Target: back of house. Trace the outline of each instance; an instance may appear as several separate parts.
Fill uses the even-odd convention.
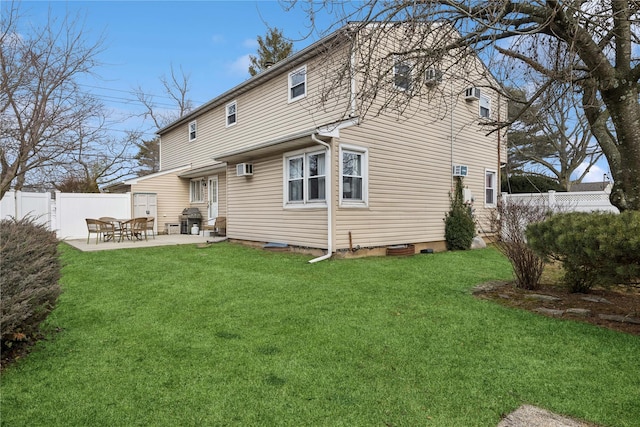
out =
[[[213,224],[216,217],[226,217],[226,234],[230,239],[258,243],[275,242],[297,248],[342,254],[383,254],[386,247],[405,244],[438,249],[444,248],[444,214],[449,208],[449,194],[456,179],[463,179],[466,199],[473,204],[480,234],[490,232],[486,220],[496,203],[499,166],[506,156],[505,141],[499,132],[489,133],[486,124],[503,119],[507,108],[491,88],[498,85],[477,57],[459,64],[453,56],[430,53],[428,60],[401,52],[402,43],[411,37],[425,37],[425,50],[432,53],[439,37],[456,35],[435,25],[422,32],[399,25],[379,31],[376,39],[367,36],[377,29],[349,24],[219,96],[159,131],[161,142],[161,172],[131,181],[132,192],[156,192],[159,226],[178,221],[183,208],[199,208],[204,222]]]

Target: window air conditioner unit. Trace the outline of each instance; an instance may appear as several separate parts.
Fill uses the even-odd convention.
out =
[[[252,176],[253,174],[253,164],[251,163],[240,163],[236,165],[236,175],[239,176]]]
[[[480,88],[470,87],[472,88],[467,88],[465,92],[465,100],[470,101],[479,100],[480,98]]]
[[[428,85],[435,85],[442,81],[442,73],[439,69],[435,68],[428,68],[425,72],[425,83]]]
[[[464,165],[454,165],[452,169],[452,172],[453,176],[466,177],[468,174],[468,166]]]

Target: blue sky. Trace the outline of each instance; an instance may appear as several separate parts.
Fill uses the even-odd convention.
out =
[[[128,112],[143,112],[142,106],[135,101],[134,90],[140,86],[148,93],[157,96],[156,101],[168,107],[172,102],[164,97],[159,78],[170,73],[171,66],[189,75],[190,97],[197,106],[230,89],[248,78],[249,55],[257,52],[257,36],[266,34],[268,26],[280,28],[286,37],[294,40],[294,50],[300,50],[318,39],[317,34],[310,35],[309,18],[298,8],[288,12],[278,1],[249,0],[241,1],[23,1],[21,7],[23,13],[34,26],[46,24],[48,14],[61,21],[65,16],[78,19],[84,30],[88,44],[104,37],[103,51],[98,58],[103,65],[95,70],[97,77],[84,80],[86,90],[97,94],[123,123],[114,123],[111,127],[131,127],[135,121],[124,119]],[[319,28],[326,29],[330,24],[329,20],[320,18],[317,22]],[[150,121],[143,126],[152,132]]]

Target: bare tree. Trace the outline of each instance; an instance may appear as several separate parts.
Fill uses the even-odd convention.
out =
[[[552,175],[565,190],[570,191],[572,184],[581,182],[591,168],[602,156],[602,151],[594,140],[584,114],[574,99],[576,95],[569,84],[564,83],[551,85],[544,94],[523,113],[520,111],[523,104],[513,101],[510,105],[511,117],[517,117],[508,134],[509,152],[508,173],[546,176]],[[587,166],[578,177],[572,180],[572,176],[585,162]],[[524,100],[524,93],[520,92]]]
[[[162,97],[170,99],[174,107],[168,109],[156,101],[156,97],[149,94],[140,86],[135,90],[136,96],[145,109],[141,116],[151,119],[156,131],[190,112],[193,108],[193,103],[189,98],[189,75],[184,73],[181,66],[179,75],[171,64],[169,77],[163,75],[159,78],[164,89]],[[160,139],[156,137],[152,139],[140,140],[135,143],[138,152],[135,156],[139,166],[138,175],[142,176],[159,171],[160,165]]]
[[[141,137],[141,132],[133,131],[127,131],[124,137],[117,138],[100,127],[96,129],[81,128],[76,137],[78,144],[76,150],[68,153],[51,172],[50,181],[57,189],[63,191],[64,186],[76,186],[78,189],[70,192],[79,192],[80,188],[84,188],[83,192],[99,192],[100,187],[121,181],[124,177],[129,177],[134,174],[135,160],[131,155],[131,151],[136,147],[136,141]]]
[[[84,92],[77,83],[79,78],[90,74],[97,61],[97,56],[101,51],[102,39],[93,44],[87,43],[83,30],[76,20],[65,17],[59,21],[50,16],[45,27],[18,28],[23,18],[17,5],[9,2],[3,2],[2,9],[0,40],[0,71],[2,78],[0,85],[0,197],[13,186],[20,190],[30,177],[34,180],[40,179],[68,159],[70,153],[77,153],[83,143],[77,137],[81,130],[99,126],[102,118],[95,114],[103,109],[97,98]]]
[[[157,101],[155,96],[148,94],[140,85],[135,91],[136,97],[143,106],[145,110],[142,115],[146,118],[150,118],[157,130],[190,112],[193,108],[193,103],[189,98],[189,75],[184,73],[181,66],[179,75],[171,64],[169,77],[163,75],[159,79],[164,89],[162,97],[168,97],[175,106],[168,109],[163,107]]]
[[[493,60],[501,59],[503,64],[491,63],[490,70],[502,81],[524,79],[523,70],[541,80],[528,103],[534,102],[552,82],[565,82],[581,95],[580,104],[590,128],[609,163],[614,181],[611,202],[621,210],[640,210],[640,58],[638,54],[640,43],[640,2],[615,0],[573,1],[515,1],[500,0],[484,2],[465,1],[403,0],[388,2],[369,0],[337,6],[332,2],[300,2],[288,1],[288,7],[304,7],[312,20],[322,7],[343,22],[357,22],[351,25],[361,29],[377,29],[361,32],[369,45],[384,43],[385,29],[398,22],[420,25],[444,36],[442,28],[449,26],[455,30],[446,37],[427,38],[411,36],[393,54],[410,56],[415,66],[422,71],[444,52],[453,53],[462,59],[474,50]],[[370,72],[367,78],[387,82],[392,71],[389,66],[386,73]],[[381,94],[377,89],[358,96],[371,99]],[[552,52],[563,55],[555,61],[548,61]],[[448,26],[424,24],[446,22]]]

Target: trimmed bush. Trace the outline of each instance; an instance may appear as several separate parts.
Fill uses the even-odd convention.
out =
[[[471,246],[472,241],[475,235],[475,225],[472,214],[471,206],[464,203],[462,178],[458,177],[456,183],[454,194],[450,196],[450,211],[445,214],[445,235],[446,245],[448,250],[468,250]]]
[[[541,256],[562,262],[565,273],[564,280],[572,292],[585,292],[597,285],[605,286],[617,284],[631,284],[640,279],[640,212],[628,211],[620,214],[606,213],[582,213],[578,212],[557,214],[546,221],[527,227],[527,237],[532,248]]]
[[[54,233],[47,230],[45,226],[37,224],[30,218],[19,220],[0,220],[0,328],[3,347],[11,346],[14,341],[24,341],[36,336],[40,324],[52,310],[61,291],[58,283],[61,268],[57,251],[58,242]]]

